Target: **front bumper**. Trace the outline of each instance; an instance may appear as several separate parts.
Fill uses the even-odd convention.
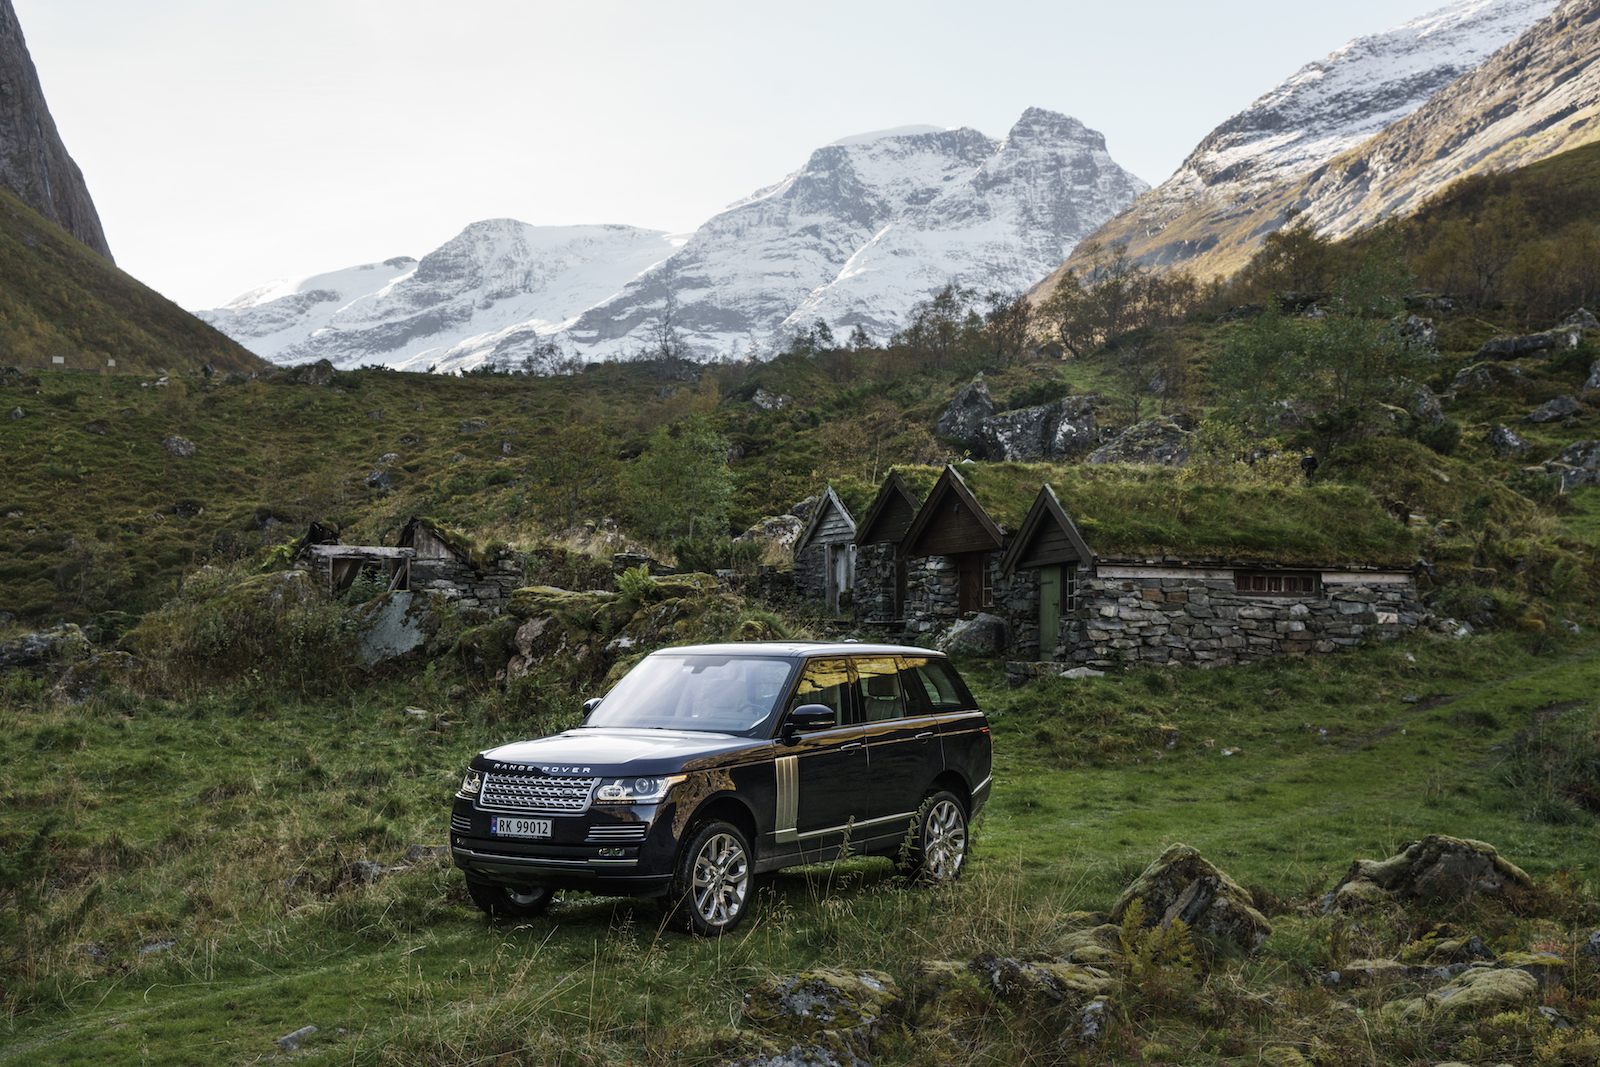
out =
[[[669,889],[676,845],[666,828],[672,804],[606,808],[595,807],[580,815],[551,817],[552,833],[548,840],[494,836],[488,831],[491,813],[476,809],[471,798],[458,797],[452,810],[450,840],[453,863],[462,870],[488,882],[520,887],[539,886],[555,889],[578,889],[638,896],[662,895]]]

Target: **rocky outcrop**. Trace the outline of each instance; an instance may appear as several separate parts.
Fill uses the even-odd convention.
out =
[[[1591,366],[1589,375],[1582,387],[1582,391],[1586,393],[1595,390],[1600,390],[1600,361],[1596,361]]]
[[[1476,354],[1478,360],[1492,359],[1503,360],[1517,359],[1542,353],[1574,349],[1582,342],[1583,328],[1575,324],[1533,334],[1493,339],[1485,343]]]
[[[1097,443],[1099,433],[1093,414],[1097,393],[1064,398],[1052,404],[1004,412],[983,420],[976,444],[983,457],[994,462],[1046,459],[1067,459],[1085,452]]]
[[[1510,1011],[1534,1003],[1539,995],[1540,985],[1535,977],[1523,970],[1484,966],[1469,969],[1439,989],[1420,997],[1391,1001],[1382,1008],[1383,1018],[1399,1020],[1436,1014],[1452,1016],[1472,1015],[1492,1011]]]
[[[1159,464],[1169,466],[1182,466],[1188,459],[1194,435],[1166,416],[1157,416],[1139,422],[1127,428],[1113,441],[1093,451],[1086,460],[1091,464]]]
[[[1247,955],[1256,951],[1272,932],[1271,923],[1254,908],[1251,895],[1229,876],[1204,859],[1197,850],[1183,844],[1173,844],[1124,891],[1110,912],[1111,923],[1121,924],[1135,901],[1143,901],[1143,925],[1169,927],[1175,919],[1183,921],[1193,934]]]
[[[1423,384],[1418,387],[1410,402],[1409,413],[1420,422],[1433,426],[1441,426],[1446,420],[1441,400],[1427,385]]]
[[[0,645],[0,673],[18,669],[25,669],[37,673],[44,670],[86,660],[94,654],[94,646],[77,624],[64,623],[51,629],[17,636]]]
[[[941,436],[953,437],[970,442],[978,440],[984,421],[994,415],[994,405],[983,375],[979,374],[953,398],[936,423],[936,433]]]
[[[1556,457],[1544,464],[1545,471],[1560,476],[1563,491],[1568,491],[1586,485],[1600,485],[1600,441],[1586,440],[1567,445]]]
[[[1383,861],[1355,860],[1342,880],[1324,899],[1324,911],[1353,909],[1392,901],[1457,902],[1485,893],[1501,893],[1507,886],[1530,887],[1533,880],[1519,868],[1500,857],[1494,846],[1483,842],[1431,834],[1423,840],[1408,844],[1401,852]]]
[[[1503,384],[1508,384],[1521,377],[1523,373],[1520,367],[1491,362],[1482,362],[1467,367],[1458,372],[1452,381],[1451,392],[1474,391],[1486,391]]]
[[[1526,421],[1541,424],[1559,421],[1585,413],[1585,408],[1574,396],[1563,396],[1547,402],[1525,416]]]
[[[0,182],[37,212],[107,259],[112,258],[98,215],[80,169],[68,153],[51,116],[11,0],[0,0]]]
[[[879,971],[822,968],[767,981],[750,990],[743,999],[743,1021],[753,1029],[776,1040],[775,1047],[755,1058],[736,1061],[750,1067],[777,1067],[781,1064],[863,1064],[883,1026],[903,1011],[903,996],[891,976]]]
[[[1497,424],[1491,427],[1487,439],[1492,449],[1501,457],[1520,457],[1528,452],[1529,446],[1522,438],[1509,428],[1501,424]]]

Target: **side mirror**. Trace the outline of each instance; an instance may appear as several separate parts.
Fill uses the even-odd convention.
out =
[[[837,715],[834,710],[822,704],[805,704],[795,708],[788,713],[781,729],[780,736],[783,742],[791,745],[795,743],[799,733],[831,728],[837,725]]]
[[[594,709],[600,705],[603,698],[596,697],[588,699],[582,703],[581,708],[583,719],[587,719]]]

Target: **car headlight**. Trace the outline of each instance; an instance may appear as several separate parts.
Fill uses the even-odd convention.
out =
[[[647,776],[603,779],[595,793],[595,802],[603,804],[625,804],[654,803],[662,801],[672,786],[684,780],[687,776],[681,775]]]
[[[482,773],[470,769],[465,776],[459,792],[465,795],[474,795],[480,792],[482,785]]]

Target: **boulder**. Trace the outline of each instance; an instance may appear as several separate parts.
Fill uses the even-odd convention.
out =
[[[1441,400],[1427,385],[1423,384],[1419,386],[1409,405],[1409,413],[1419,421],[1434,426],[1441,426],[1446,420]]]
[[[1564,325],[1548,331],[1522,336],[1493,339],[1482,346],[1475,357],[1481,360],[1486,359],[1509,360],[1544,352],[1568,350],[1578,347],[1582,340],[1583,330],[1580,325]]]
[[[126,678],[131,674],[136,662],[128,652],[115,651],[95,654],[86,659],[70,663],[60,677],[53,688],[53,693],[76,704],[86,700],[101,686],[102,679],[114,675]]]
[[[1488,436],[1488,442],[1498,456],[1505,457],[1512,456],[1521,457],[1528,452],[1529,446],[1511,429],[1501,424],[1496,424],[1490,430]]]
[[[1253,907],[1251,895],[1225,873],[1204,859],[1197,850],[1183,844],[1173,844],[1124,891],[1111,910],[1110,922],[1119,925],[1135,899],[1144,901],[1144,926],[1168,926],[1176,919],[1181,919],[1194,935],[1249,955],[1259,948],[1273,931],[1270,922]]]
[[[986,613],[981,613],[972,618],[959,620],[937,641],[940,651],[990,654],[1002,650],[1007,644],[1007,629],[1005,621],[1000,617]]]
[[[1581,391],[1586,392],[1600,390],[1600,360],[1596,360],[1591,366],[1589,376],[1583,385]]]
[[[84,425],[84,431],[91,434],[99,436],[106,436],[109,431],[109,424],[102,420],[94,420]]]
[[[1401,337],[1412,343],[1433,348],[1437,339],[1437,330],[1432,320],[1410,313],[1398,322],[1398,331]]]
[[[459,428],[459,433],[466,434],[485,432],[488,428],[488,420],[483,418],[473,418],[461,421]]]
[[[87,660],[94,655],[93,645],[77,624],[65,623],[47,630],[20,635],[0,645],[0,672],[23,668],[36,671],[62,664],[71,664]]]
[[[1575,397],[1565,396],[1548,401],[1525,417],[1526,421],[1543,424],[1562,420],[1575,415],[1582,415],[1585,411],[1583,406]]]
[[[1113,441],[1093,451],[1086,460],[1091,464],[1126,463],[1160,464],[1170,466],[1181,466],[1186,462],[1194,435],[1181,427],[1173,420],[1164,416],[1157,416],[1139,422],[1127,428]]]
[[[1099,968],[1067,962],[1024,962],[986,952],[971,962],[970,969],[1003,1000],[1014,1003],[1082,1003],[1115,991],[1119,983],[1112,974]]]
[[[1600,484],[1600,441],[1586,440],[1568,445],[1556,456],[1543,464],[1543,471],[1559,476],[1563,492],[1583,486]],[[1538,471],[1540,467],[1533,467],[1526,470]]]
[[[314,363],[300,366],[293,369],[290,373],[288,379],[291,383],[306,384],[316,386],[325,386],[331,381],[335,374],[335,370],[330,360],[324,358]]]
[[[767,412],[774,412],[790,406],[794,403],[794,397],[787,395],[777,395],[769,393],[758,386],[751,398],[751,402],[757,409]]]
[[[1585,308],[1580,308],[1560,322],[1557,327],[1576,327],[1584,331],[1600,330],[1600,319]]]
[[[1097,443],[1098,431],[1093,412],[1097,393],[1064,398],[1051,404],[1005,412],[983,420],[975,443],[985,459],[997,462],[1039,459],[1066,459],[1086,451]]]
[[[824,968],[769,980],[748,991],[743,1000],[743,1022],[771,1034],[820,1042],[825,1049],[865,1055],[885,1022],[902,1012],[903,998],[892,977],[880,971]]]
[[[1523,970],[1478,966],[1469,969],[1436,991],[1420,997],[1393,1001],[1383,1007],[1382,1013],[1385,1018],[1398,1020],[1436,1014],[1455,1016],[1471,1015],[1491,1010],[1498,1011],[1515,1010],[1535,1002],[1539,995],[1539,982]]]
[[[1401,852],[1383,861],[1355,860],[1340,883],[1324,899],[1323,912],[1392,901],[1452,902],[1466,900],[1478,893],[1497,893],[1510,884],[1529,888],[1533,881],[1519,868],[1500,857],[1492,844],[1442,835],[1430,835],[1421,841],[1409,843]]]
[[[197,445],[192,441],[179,436],[170,436],[162,440],[162,447],[172,455],[181,458],[190,458],[197,454]]]
[[[358,637],[358,653],[363,663],[370,665],[403,656],[420,649],[424,655],[434,651],[429,645],[440,631],[446,606],[443,595],[409,591],[393,591],[352,609]]]
[[[13,420],[19,420],[25,417],[25,413],[23,409],[19,407],[13,407],[9,413],[9,418]]]
[[[733,539],[734,543],[766,542],[786,548],[793,545],[805,528],[807,522],[793,514],[764,518]]]
[[[936,423],[936,434],[973,442],[978,438],[984,421],[994,415],[994,405],[985,379],[981,373],[952,399]]]
[[[1480,362],[1467,367],[1458,372],[1451,383],[1451,392],[1474,391],[1484,391],[1492,389],[1501,384],[1507,384],[1522,376],[1522,369],[1517,366],[1510,366],[1489,362]]]

